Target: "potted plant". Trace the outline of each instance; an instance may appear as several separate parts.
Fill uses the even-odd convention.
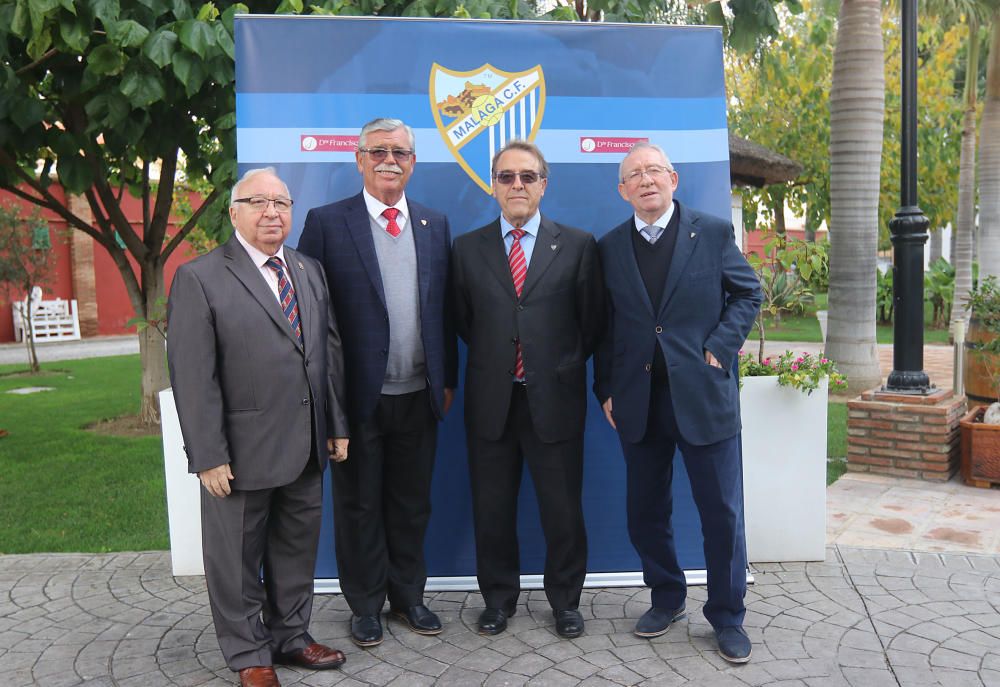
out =
[[[831,360],[817,353],[787,351],[775,357],[764,356],[764,316],[788,309],[789,281],[799,302],[809,291],[805,280],[821,257],[811,243],[778,237],[766,245],[767,257],[750,256],[750,261],[761,280],[764,302],[756,325],[761,345],[756,353],[740,351],[739,360],[744,478],[744,498],[748,557],[751,562],[770,562],[824,560],[826,553],[826,483],[827,395],[829,387],[842,388],[846,383]]]
[[[997,398],[1000,387],[1000,288],[994,275],[981,280],[970,293],[967,308],[971,314],[969,336],[966,342],[967,362],[966,374],[967,384],[976,391],[976,395]],[[961,419],[961,455],[960,470],[964,481],[969,485],[986,487],[1000,482],[1000,403],[993,402],[990,406],[976,405]]]

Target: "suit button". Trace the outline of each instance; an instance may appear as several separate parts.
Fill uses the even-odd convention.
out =
[[[646,372],[650,372],[651,370],[651,365],[650,363],[646,363],[644,367],[644,369]]]
[[[524,306],[519,304],[517,307],[518,312],[519,311],[523,311],[524,310]]]
[[[380,354],[384,356],[387,355],[387,349],[382,349]]]
[[[307,406],[311,403],[310,402],[308,398],[303,398],[302,401],[302,405]]]
[[[664,331],[663,330],[662,326],[656,326],[655,329],[655,333],[658,334],[662,333]]]
[[[515,344],[517,344],[517,338],[515,337],[511,337],[510,342],[510,343]]]

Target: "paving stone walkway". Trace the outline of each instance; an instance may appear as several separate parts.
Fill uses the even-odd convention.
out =
[[[341,596],[317,596],[312,629],[316,638],[346,651],[348,661],[341,671],[315,672],[279,668],[282,685],[380,685],[407,686],[434,685],[696,685],[703,687],[779,686],[783,687],[1000,686],[1000,564],[997,557],[831,547],[825,562],[758,566],[749,593],[746,626],[755,646],[751,663],[732,667],[717,655],[711,630],[701,614],[705,588],[691,588],[687,616],[662,637],[649,641],[632,636],[634,621],[648,606],[648,591],[632,588],[585,590],[581,609],[588,621],[585,636],[571,641],[560,639],[541,591],[525,595],[505,634],[488,639],[473,632],[482,602],[477,594],[447,592],[432,594],[428,604],[440,613],[447,629],[438,638],[416,635],[394,620],[386,620],[386,642],[373,650],[358,650],[347,638],[349,611]],[[167,552],[95,555],[61,554],[0,556],[0,686],[90,687],[226,686],[237,682],[225,667],[211,625],[203,577],[172,578]]]

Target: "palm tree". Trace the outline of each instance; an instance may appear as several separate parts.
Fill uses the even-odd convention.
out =
[[[875,311],[880,170],[885,92],[880,0],[842,0],[839,15],[830,103],[830,191],[831,197],[829,319],[827,353],[847,376],[852,390],[863,390],[879,385],[881,375],[877,353]]]
[[[980,279],[989,275],[1000,275],[1000,8],[996,8],[991,17],[991,37],[987,63],[987,75],[984,107],[981,124],[979,156],[980,221],[979,246]]]
[[[979,62],[979,21],[975,11],[970,11],[967,17],[968,31],[966,75],[963,97],[965,107],[963,117],[960,156],[957,216],[954,231],[954,250],[951,258],[955,271],[954,294],[950,319],[952,323],[969,320],[965,306],[972,286],[972,252],[975,215],[976,116]]]

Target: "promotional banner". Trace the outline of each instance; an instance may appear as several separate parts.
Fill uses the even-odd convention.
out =
[[[400,118],[415,130],[417,163],[405,195],[447,214],[455,237],[496,219],[500,210],[490,194],[491,158],[511,139],[526,139],[539,145],[551,168],[541,211],[551,218],[601,236],[631,215],[631,207],[618,195],[618,165],[634,142],[649,141],[665,148],[680,176],[676,197],[688,206],[726,218],[730,215],[729,159],[721,33],[719,28],[550,22],[259,16],[236,16],[237,141],[240,173],[254,167],[274,165],[295,200],[291,246],[296,246],[308,209],[359,193],[363,185],[354,160],[360,128],[376,117]],[[584,503],[589,543],[588,569],[592,574],[641,570],[625,528],[624,464],[618,439],[591,395],[586,431]],[[475,560],[460,381],[456,402],[440,431],[427,550],[429,575],[442,579],[475,576]],[[704,568],[699,521],[680,459],[675,462],[673,523],[681,562],[688,569]],[[541,574],[545,550],[527,470],[519,504],[523,574]],[[336,578],[328,488],[317,578]]]

